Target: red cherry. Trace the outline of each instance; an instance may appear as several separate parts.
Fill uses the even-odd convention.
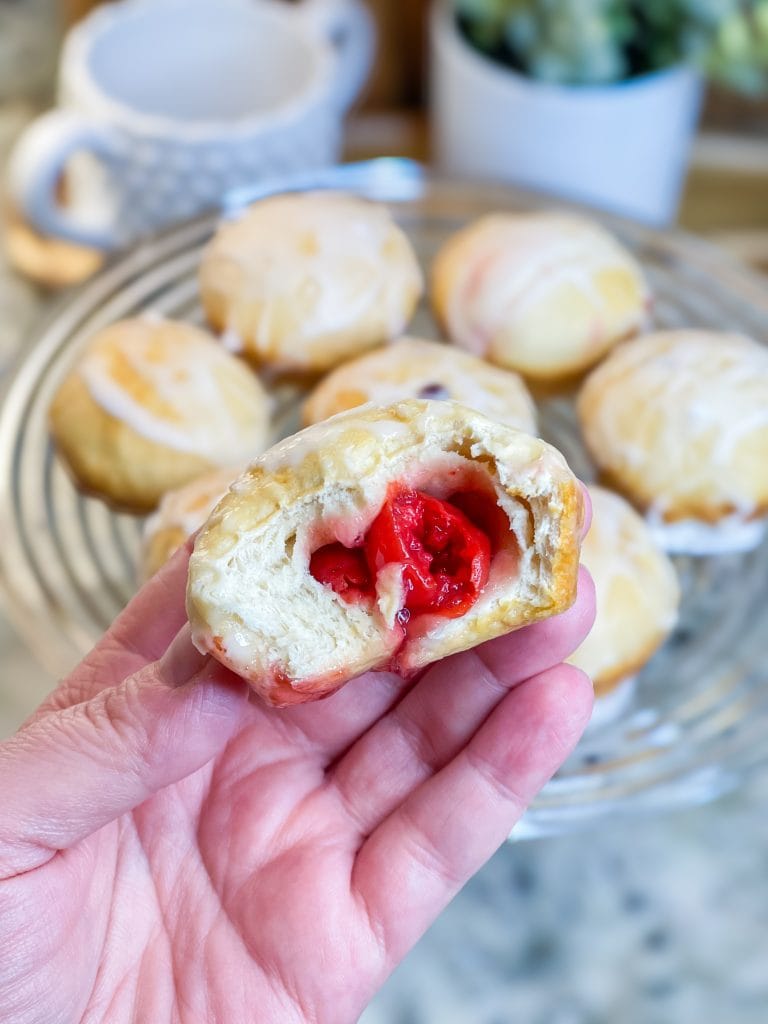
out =
[[[495,495],[481,490],[459,491],[448,499],[449,503],[464,513],[466,517],[490,539],[492,553],[496,553],[508,540],[510,531],[510,523],[507,515],[499,505]]]
[[[402,576],[406,592],[405,608],[413,614],[426,613],[440,614],[452,618],[463,614],[475,603],[489,576],[491,547],[488,537],[457,508],[449,503],[404,487],[389,498],[370,527],[364,543],[365,554],[372,577],[385,565],[395,563],[402,565]]]
[[[320,548],[311,555],[309,568],[312,576],[321,583],[328,586],[344,600],[349,603],[373,596],[374,588],[362,548],[350,549],[337,542]]]

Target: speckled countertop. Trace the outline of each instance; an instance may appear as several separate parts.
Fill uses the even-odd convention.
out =
[[[522,842],[504,847],[456,899],[395,974],[363,1018],[364,1024],[765,1024],[768,1018],[768,778],[760,777],[737,795],[713,805],[663,817],[616,823],[565,837]]]
[[[569,836],[511,844],[502,849],[456,899],[393,976],[363,1017],[363,1024],[766,1024],[768,1020],[768,774],[753,779],[742,791],[717,803],[661,817],[607,822]],[[0,736],[7,735],[51,688],[53,681],[27,654],[0,614]],[[23,341],[42,304],[33,289],[11,276],[0,253],[0,371]],[[23,111],[0,116],[0,165],[4,144],[17,128]]]

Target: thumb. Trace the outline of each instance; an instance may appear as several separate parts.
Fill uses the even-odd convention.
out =
[[[246,701],[247,687],[243,682],[194,650],[185,626],[160,661],[149,664],[117,686],[103,690],[92,699],[36,719],[0,747],[0,880],[32,869],[139,805],[163,787],[182,779],[204,765],[222,749],[235,730]]]

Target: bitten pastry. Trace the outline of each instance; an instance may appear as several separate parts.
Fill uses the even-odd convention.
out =
[[[592,505],[592,523],[582,546],[581,559],[592,575],[596,589],[596,618],[591,632],[568,661],[582,669],[592,678],[597,696],[602,697],[641,669],[667,637],[676,623],[680,594],[676,572],[669,558],[658,549],[645,522],[622,497],[593,484],[589,489]]]
[[[257,362],[284,371],[316,374],[403,333],[423,289],[422,274],[408,240],[384,206],[347,195],[322,192],[280,195],[256,203],[235,220],[224,222],[203,254],[200,270],[200,296],[210,324],[225,335],[225,343]]]
[[[151,511],[165,491],[182,485],[216,466],[244,464],[265,448],[269,424],[269,400],[260,382],[244,363],[226,352],[208,334],[188,324],[147,317],[120,321],[99,332],[56,392],[50,411],[51,432],[58,449],[81,486],[119,507],[134,511]]]
[[[338,415],[281,442],[253,463],[215,510],[197,537],[189,568],[187,607],[194,643],[246,679],[268,704],[280,706],[318,699],[367,669],[391,668],[408,675],[428,663],[567,608],[575,598],[582,505],[581,489],[559,452],[544,443],[455,403],[410,400],[384,408],[369,406]]]
[[[432,274],[432,300],[437,317],[454,343],[482,357],[532,378],[547,380],[569,377],[596,362],[617,342],[638,332],[645,320],[650,299],[649,289],[637,261],[607,231],[583,217],[552,212],[498,213],[480,218],[450,238],[437,255]]]
[[[201,527],[213,509],[239,474],[240,469],[226,468],[212,471],[164,494],[157,509],[145,522],[140,555],[140,578],[146,581],[161,568],[187,539]]]
[[[368,402],[386,404],[411,397],[435,400],[454,400],[479,411],[492,418],[529,433],[537,433],[535,407],[524,383],[517,374],[492,367],[484,361],[441,343],[415,338],[403,337],[393,344],[369,353],[338,368],[321,381],[306,401],[303,410],[304,423],[310,424]]]
[[[668,550],[696,554],[748,549],[761,541],[768,504],[768,349],[743,336],[696,330],[658,332],[620,346],[586,381],[577,402],[587,447],[606,479],[646,512],[658,541]]]

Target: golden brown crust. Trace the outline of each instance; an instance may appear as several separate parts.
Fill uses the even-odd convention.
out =
[[[261,384],[246,364],[224,351],[209,334],[189,324],[149,316],[119,321],[96,333],[58,388],[49,411],[50,428],[56,447],[81,488],[102,498],[115,507],[134,512],[151,511],[165,492],[178,487],[216,467],[244,461],[263,450],[268,435],[270,402]]]
[[[342,414],[286,440],[255,462],[216,509],[199,534],[191,561],[187,605],[196,644],[245,677],[267,701],[285,703],[285,684],[291,685],[294,701],[316,699],[368,668],[394,665],[405,672],[567,608],[575,600],[582,504],[581,489],[560,455],[549,446],[455,403],[408,401],[386,408],[366,407]],[[474,606],[460,619],[417,617],[406,643],[395,619],[399,591],[379,581],[376,607],[349,606],[308,574],[310,551],[337,539],[351,547],[375,518],[392,484],[404,484],[446,497],[464,482],[471,487],[490,487],[510,519],[509,545],[493,560],[490,581]]]
[[[214,507],[227,491],[239,472],[236,468],[228,467],[211,471],[179,488],[165,493],[156,512],[145,521],[139,569],[141,578],[145,580],[155,574],[184,542],[201,527]]]
[[[731,502],[713,503],[703,504],[699,501],[679,500],[671,503],[658,513],[659,517],[664,523],[673,524],[693,520],[715,527],[724,520],[737,516],[744,522],[757,521],[768,515],[768,500],[755,504],[748,514],[744,515],[744,509]],[[656,498],[643,498],[637,494],[632,494],[620,474],[601,469],[598,474],[599,483],[609,489],[626,495],[641,512],[648,512],[655,507]]]
[[[745,522],[761,518],[768,510],[768,350],[745,337],[690,329],[652,333],[618,347],[585,381],[576,404],[587,446],[605,480],[659,520],[671,524],[689,520],[714,525],[733,517]]]
[[[159,529],[146,539],[142,556],[141,577],[145,580],[150,578],[166,564],[172,556],[184,543],[187,539],[187,533],[178,526],[170,526]]]
[[[641,669],[674,627],[680,598],[680,590],[673,564],[658,547],[647,524],[622,497],[599,486],[590,485],[589,492],[592,504],[592,524],[582,546],[581,559],[593,577],[596,593],[596,618],[591,632],[568,660],[592,677],[596,693],[601,696]]]
[[[183,453],[142,437],[95,403],[80,376],[72,374],[63,381],[55,396],[50,409],[51,432],[57,448],[80,488],[105,500],[114,508],[129,512],[144,513],[153,509],[165,491],[179,486],[210,469],[210,463],[190,453]]]
[[[561,385],[583,372],[621,340],[636,334],[646,320],[650,294],[638,263],[603,228],[585,218],[545,211],[537,213],[499,213],[480,218],[453,235],[438,253],[431,274],[431,298],[436,317],[446,335],[458,345],[533,380]]]
[[[501,369],[447,344],[415,337],[403,337],[390,344],[342,365],[326,376],[309,395],[302,409],[302,420],[306,426],[369,402],[382,405],[411,398],[456,401],[499,421],[529,433],[537,433],[535,406],[521,377],[517,374]]]
[[[239,219],[223,223],[204,253],[199,274],[201,298],[209,324],[219,332],[227,332],[248,359],[282,373],[317,374],[401,334],[411,317],[423,289],[420,269],[407,239],[384,207],[358,198],[332,193],[304,193],[271,197],[252,206]]]
[[[8,262],[24,276],[47,288],[64,288],[80,283],[97,272],[104,263],[105,255],[103,251],[75,244],[59,238],[42,235],[36,231],[14,210],[9,210],[4,241]]]

